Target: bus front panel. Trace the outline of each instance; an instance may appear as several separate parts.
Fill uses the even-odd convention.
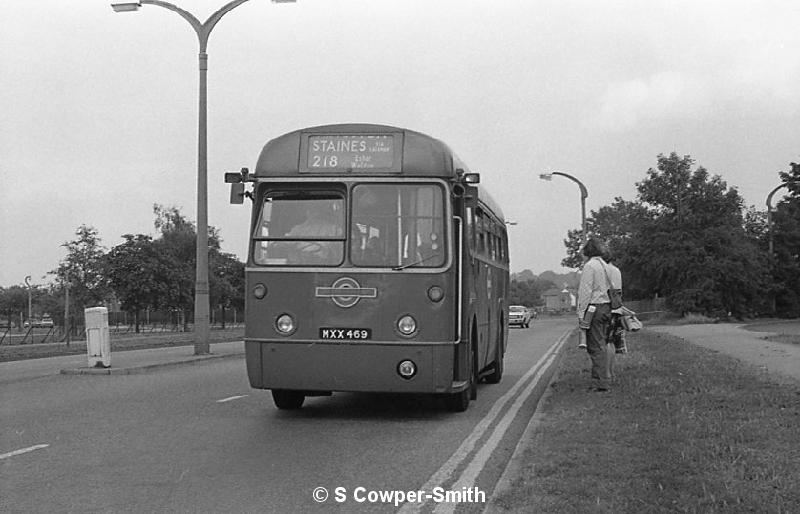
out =
[[[246,306],[247,321],[245,334],[249,377],[253,387],[271,389],[443,392],[453,385],[453,344],[456,338],[456,276],[454,271],[439,273],[420,273],[401,270],[384,273],[347,272],[343,269],[336,272],[293,271],[285,272],[248,270],[247,291],[265,290],[266,294],[260,300],[249,293]],[[412,378],[402,378],[398,372],[398,364],[407,359],[413,361],[417,371]]]

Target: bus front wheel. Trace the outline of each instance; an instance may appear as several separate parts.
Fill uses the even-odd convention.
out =
[[[468,386],[463,390],[461,392],[449,394],[447,398],[448,408],[454,412],[463,412],[467,410],[471,400],[477,399],[477,388],[478,376],[476,367],[477,365],[476,356],[473,350],[470,355],[470,380]]]
[[[502,378],[504,369],[503,357],[504,357],[502,348],[500,342],[497,343],[496,349],[492,372],[486,376],[486,382],[490,384],[496,384],[500,382]]]
[[[453,412],[463,412],[468,409],[470,401],[470,388],[468,387],[461,392],[449,394],[447,397],[447,405],[449,410]]]
[[[302,392],[291,390],[285,390],[273,389],[272,392],[273,401],[278,408],[284,410],[294,410],[302,408],[305,396]]]

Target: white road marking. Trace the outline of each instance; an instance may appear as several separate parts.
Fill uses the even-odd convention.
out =
[[[431,477],[419,490],[431,491],[436,487],[440,487],[451,478],[457,468],[473,451],[477,442],[481,439],[498,416],[500,412],[534,374],[538,375],[532,384],[536,384],[543,371],[547,366],[542,367],[545,361],[551,362],[557,351],[566,340],[572,329],[568,329],[556,342],[539,360],[536,364],[517,381],[501,398],[497,400],[486,416],[482,419],[454,453]],[[400,514],[407,514],[421,512],[422,507],[427,503],[427,498],[423,501],[414,503],[408,502],[397,512]],[[528,392],[534,386],[529,385],[523,398],[527,398]],[[500,435],[500,439],[508,427],[506,426]],[[510,416],[509,424],[516,414],[514,410],[514,416]],[[497,428],[493,434],[497,432]]]
[[[223,403],[242,398],[249,396],[247,395],[236,395],[238,396],[234,396],[218,400],[217,399],[217,403]]]
[[[496,426],[491,435],[484,444],[476,453],[472,460],[454,484],[449,488],[453,491],[460,491],[469,487],[474,487],[478,476],[497,447],[524,403],[539,383],[544,374],[556,358],[556,354],[552,353],[545,364],[539,370],[534,378],[516,399],[503,418]],[[434,514],[452,514],[458,505],[457,503],[440,503],[434,510]]]
[[[46,448],[50,446],[49,444],[39,444],[30,447],[21,449],[6,453],[0,455],[0,460],[15,456],[26,453],[41,449]]]

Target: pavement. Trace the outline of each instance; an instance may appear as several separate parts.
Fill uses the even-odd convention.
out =
[[[0,384],[10,382],[34,379],[60,374],[110,375],[144,373],[158,368],[201,363],[220,358],[244,358],[244,345],[243,341],[210,343],[210,353],[205,355],[194,355],[194,346],[179,346],[138,350],[112,352],[109,360],[110,368],[89,367],[88,354],[5,362],[0,363]]]
[[[780,331],[771,332],[769,324],[760,324],[757,329],[746,330],[742,325],[724,324],[663,325],[647,326],[648,330],[674,335],[690,342],[733,357],[757,367],[777,382],[795,385],[800,382],[800,345],[768,341],[763,338],[772,334],[786,333],[786,323],[782,323]],[[539,405],[519,441],[482,514],[497,514],[510,512],[494,502],[494,498],[510,490],[514,481],[523,476],[526,463],[523,457],[527,448],[531,447],[534,439],[535,432],[542,420],[542,407],[551,393],[549,386],[540,400]],[[788,333],[800,333],[800,322],[792,323]]]
[[[758,324],[758,331],[753,331],[753,326],[748,330],[742,325],[719,323],[721,324],[665,325],[647,327],[651,330],[670,334],[715,351],[726,354],[755,366],[777,381],[800,381],[800,345],[765,340],[764,336],[777,335],[778,324],[775,324],[776,331],[771,333],[769,324]],[[782,323],[783,327],[780,331],[785,332],[786,323]],[[800,323],[794,323],[794,327],[800,327]]]

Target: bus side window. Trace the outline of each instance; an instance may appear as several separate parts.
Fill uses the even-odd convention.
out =
[[[478,210],[476,218],[476,224],[477,252],[481,255],[486,256],[486,234],[485,230],[484,217],[482,212]]]
[[[467,243],[470,250],[474,252],[475,250],[475,237],[474,228],[475,224],[474,219],[474,212],[472,208],[466,208],[466,216],[465,225],[463,232],[463,236]]]

